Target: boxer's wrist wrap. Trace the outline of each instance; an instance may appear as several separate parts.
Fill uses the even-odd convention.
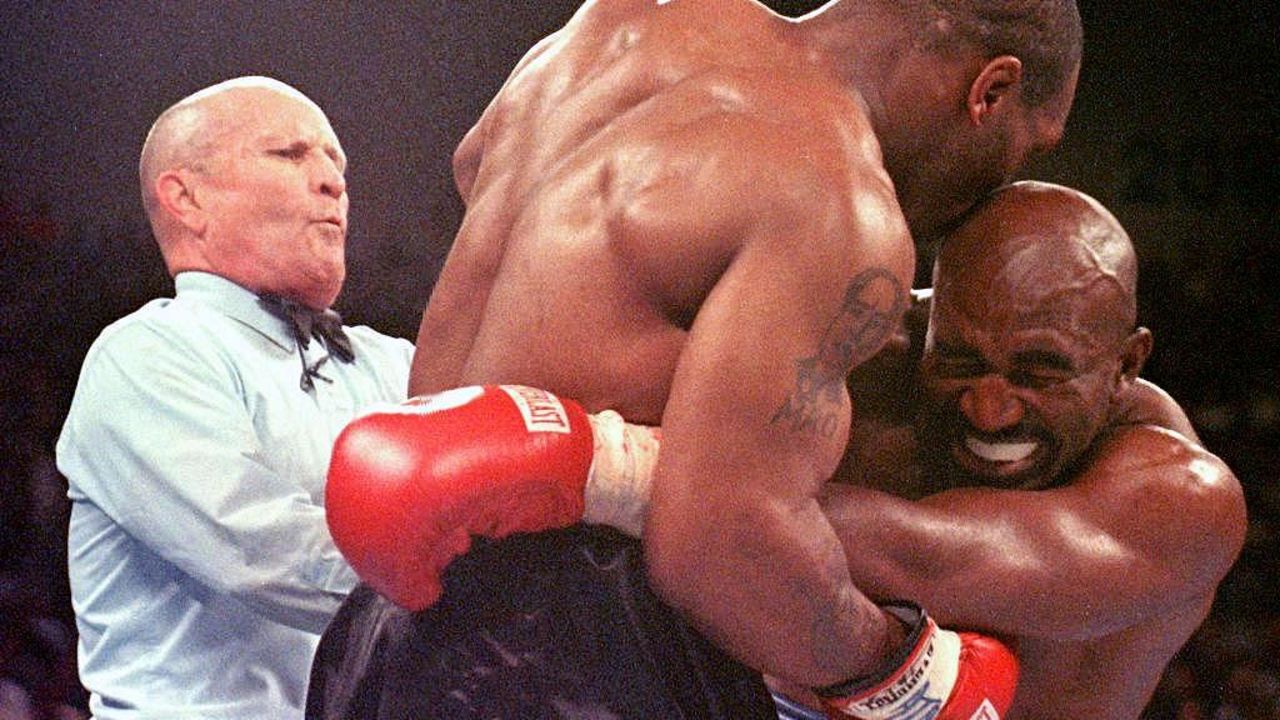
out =
[[[593,430],[594,454],[584,493],[584,522],[611,526],[634,538],[641,538],[650,493],[652,476],[659,449],[659,428],[628,424],[617,412],[608,410],[588,416]]]
[[[960,647],[959,638],[952,633],[939,633],[936,624],[917,604],[896,602],[882,607],[908,626],[908,632],[900,650],[869,675],[814,689],[830,714],[872,720],[893,720],[898,718],[925,719],[934,717],[950,696],[957,675]]]

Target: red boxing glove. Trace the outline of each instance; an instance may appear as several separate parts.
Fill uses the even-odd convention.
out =
[[[394,408],[369,414],[352,421],[335,441],[326,490],[327,521],[334,541],[358,575],[376,590],[407,610],[418,610],[433,604],[442,592],[440,574],[451,560],[469,549],[472,535],[500,538],[510,534],[566,527],[582,519],[585,487],[593,457],[593,430],[586,413],[579,405],[541,390],[517,386],[466,387],[408,401]]]
[[[916,605],[893,605],[885,608],[911,626],[902,656],[895,658],[888,671],[866,679],[814,690],[821,697],[829,719],[858,718],[862,720],[999,720],[1006,716],[1014,697],[1018,674],[1018,662],[1012,651],[995,638],[967,632],[958,633],[942,629]]]

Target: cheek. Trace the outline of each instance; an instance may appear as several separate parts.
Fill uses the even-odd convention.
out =
[[[1098,386],[1074,388],[1072,393],[1056,398],[1041,405],[1041,412],[1044,420],[1062,445],[1065,452],[1073,456],[1083,451],[1101,429],[1106,417],[1107,399],[1105,388]]]
[[[968,138],[967,142],[956,144],[933,160],[928,171],[932,186],[931,201],[941,215],[940,222],[948,226],[955,222],[992,190],[1004,184],[1008,174],[1009,159],[1005,154],[1006,147],[996,143],[989,138]]]
[[[293,171],[270,172],[261,171],[243,174],[238,185],[239,204],[248,212],[260,217],[276,217],[296,213],[300,203],[305,202],[306,181]]]
[[[296,221],[298,202],[291,199],[290,192],[279,183],[265,182],[258,182],[247,186],[242,192],[238,192],[223,214],[223,223],[234,223],[241,234],[271,234],[272,229]]]
[[[921,399],[917,406],[914,419],[916,427],[925,431],[932,439],[937,440],[958,431],[958,425],[967,424],[959,407],[959,399],[964,387],[962,383],[939,381],[927,382],[923,383],[923,391]]]

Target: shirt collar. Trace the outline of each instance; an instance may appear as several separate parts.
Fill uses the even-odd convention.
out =
[[[261,306],[257,294],[223,277],[200,271],[185,271],[176,275],[174,281],[176,298],[194,300],[212,308],[258,332],[291,354],[297,347],[287,323]]]

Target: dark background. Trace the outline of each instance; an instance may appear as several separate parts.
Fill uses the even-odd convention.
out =
[[[338,305],[348,319],[410,338],[461,215],[448,170],[451,151],[527,47],[566,21],[577,0],[517,3],[496,0],[416,2],[135,2],[78,0],[29,4],[9,1],[0,6],[0,357],[5,460],[3,565],[57,585],[62,569],[56,520],[60,505],[28,487],[35,474],[49,476],[48,457],[84,352],[102,326],[171,289],[137,197],[136,161],[148,126],[164,108],[197,89],[238,74],[268,74],[296,86],[325,108],[350,158],[349,280]],[[1208,445],[1231,463],[1246,485],[1253,522],[1246,554],[1226,583],[1213,619],[1180,660],[1166,695],[1190,694],[1208,712],[1258,684],[1280,686],[1274,660],[1260,660],[1240,647],[1247,636],[1280,645],[1277,521],[1280,503],[1274,480],[1280,455],[1277,203],[1280,168],[1280,57],[1276,2],[1122,2],[1091,0],[1080,3],[1086,31],[1085,59],[1075,108],[1061,148],[1023,175],[1072,185],[1097,197],[1122,220],[1140,250],[1141,320],[1156,333],[1157,349],[1146,374],[1184,402]],[[813,8],[817,2],[771,2],[787,15]],[[1201,668],[1197,654],[1219,658]]]

